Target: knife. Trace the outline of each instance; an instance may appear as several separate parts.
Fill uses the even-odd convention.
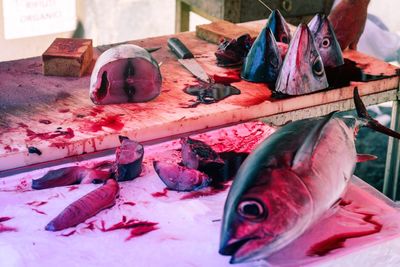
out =
[[[205,82],[210,83],[211,81],[208,75],[204,70],[198,63],[194,58],[193,54],[190,51],[178,38],[168,38],[168,46],[174,53],[178,58],[178,61],[196,77],[200,80],[204,81]]]

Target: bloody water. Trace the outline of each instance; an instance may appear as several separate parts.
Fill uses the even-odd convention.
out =
[[[361,237],[374,234],[380,232],[383,226],[383,225],[373,219],[374,215],[372,214],[356,212],[365,216],[361,219],[366,223],[374,225],[374,228],[371,230],[356,232],[352,232],[340,234],[335,235],[314,245],[308,250],[307,255],[310,256],[323,256],[327,254],[336,249],[345,247],[345,243],[348,239]]]
[[[196,85],[190,85],[184,89],[184,92],[197,97],[195,104],[192,104],[188,107],[194,107],[201,103],[206,104],[210,104],[215,103],[228,97],[234,95],[238,95],[242,92],[237,88],[230,85],[226,85],[219,83],[208,83],[200,82]]]
[[[36,154],[40,156],[42,153],[38,148],[31,146],[29,147],[28,148],[28,152],[31,154]]]

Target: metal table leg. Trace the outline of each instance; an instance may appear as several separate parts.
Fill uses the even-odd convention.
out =
[[[399,159],[400,151],[399,140],[390,137],[389,139],[388,146],[386,163],[383,189],[383,193],[387,196],[393,200],[398,200],[400,197],[398,193],[400,164]],[[391,123],[390,128],[398,132],[400,129],[400,106],[399,95],[396,101],[393,101]]]

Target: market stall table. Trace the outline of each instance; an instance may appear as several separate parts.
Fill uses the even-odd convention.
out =
[[[167,47],[167,39],[172,36],[163,36],[130,42],[146,48],[162,47],[151,54],[160,63],[163,80],[161,96],[149,102],[99,106],[93,105],[88,96],[90,74],[80,78],[42,76],[42,62],[40,57],[0,63],[0,176],[4,176],[1,171],[93,152],[114,148],[119,144],[118,135],[124,135],[141,142],[155,142],[161,139],[170,139],[174,136],[215,128],[261,118],[279,125],[287,121],[325,114],[335,110],[345,110],[353,107],[352,100],[353,88],[357,86],[367,105],[380,103],[396,99],[399,82],[398,69],[394,66],[354,51],[347,51],[343,56],[356,62],[367,74],[384,75],[383,79],[366,82],[353,82],[348,86],[307,95],[282,99],[275,99],[266,85],[242,81],[232,84],[241,90],[241,94],[233,96],[211,105],[201,104],[194,108],[189,108],[196,98],[183,92],[186,87],[198,82],[177,60]],[[217,46],[195,37],[195,33],[189,32],[176,35],[186,44],[209,75],[239,75],[239,70],[217,67],[214,53]],[[241,24],[253,30],[259,30],[264,26],[265,20]],[[41,151],[41,155],[27,152],[29,147],[35,147]]]

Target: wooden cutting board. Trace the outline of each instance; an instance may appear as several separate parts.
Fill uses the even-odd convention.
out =
[[[352,98],[353,87],[358,85],[361,95],[373,94],[398,88],[399,78],[396,73],[397,69],[393,66],[356,52],[345,52],[345,57],[352,59],[364,66],[367,72],[388,75],[386,79],[364,83],[355,83],[348,87],[302,96],[283,99],[273,99],[267,85],[242,81],[232,84],[241,90],[241,94],[230,97],[218,103],[188,108],[196,98],[183,92],[188,85],[196,84],[197,80],[182,66],[177,61],[175,57],[167,48],[167,40],[170,35],[131,42],[144,47],[163,47],[151,55],[161,64],[163,80],[161,96],[147,103],[95,106],[89,98],[89,75],[80,78],[64,77],[51,77],[42,75],[42,63],[40,57],[0,63],[0,171],[19,167],[112,148],[119,145],[118,136],[124,135],[142,142],[163,139],[169,139],[175,136],[264,117],[272,115]],[[192,51],[198,61],[210,75],[238,75],[238,70],[217,67],[214,54],[216,45],[197,38],[194,33],[183,33],[177,35]],[[41,151],[41,155],[28,152],[28,147],[35,147]]]

